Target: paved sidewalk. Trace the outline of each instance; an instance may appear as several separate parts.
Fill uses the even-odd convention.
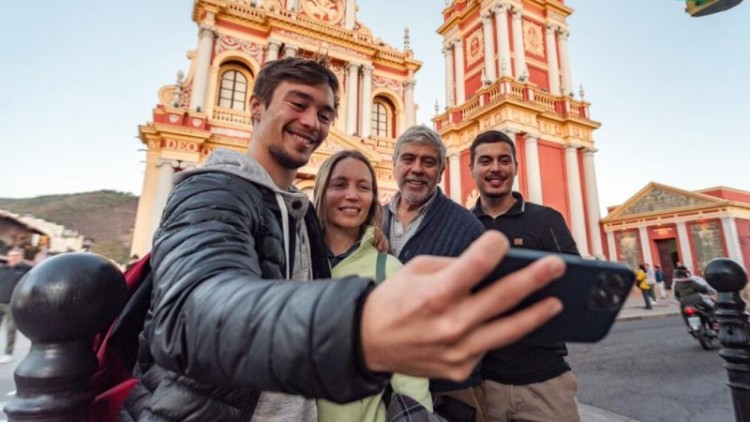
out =
[[[645,319],[670,317],[680,315],[680,310],[679,303],[675,300],[670,298],[666,299],[658,300],[656,305],[654,305],[652,310],[645,309],[644,301],[642,295],[639,290],[635,289],[627,299],[624,306],[617,317],[617,321],[623,321]],[[673,291],[666,291],[671,295]]]

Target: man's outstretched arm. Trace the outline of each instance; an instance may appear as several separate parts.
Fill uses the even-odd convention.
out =
[[[499,318],[497,316],[511,309],[527,296],[562,275],[566,268],[561,258],[552,256],[540,260],[475,293],[471,290],[497,266],[509,248],[507,239],[497,231],[488,231],[458,258],[418,257],[409,262],[402,270],[375,289],[366,299],[362,313],[361,328],[362,350],[367,367],[374,372],[397,372],[411,375],[449,379],[458,381],[467,378],[486,351],[513,343],[543,324],[562,310],[562,303],[557,298],[548,298],[524,310]]]

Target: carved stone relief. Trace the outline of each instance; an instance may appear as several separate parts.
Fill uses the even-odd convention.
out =
[[[301,4],[303,12],[308,16],[329,24],[336,24],[340,22],[344,14],[344,7],[341,0],[303,0]]]
[[[671,191],[667,191],[657,188],[653,188],[642,198],[622,212],[619,216],[624,216],[673,209],[708,203],[707,201],[675,192]]]
[[[484,38],[482,28],[479,27],[469,35],[466,39],[465,45],[467,66],[471,66],[484,57]]]
[[[403,85],[399,82],[395,80],[378,75],[372,75],[372,83],[373,87],[386,88],[392,91],[397,92],[401,97],[403,89]]]
[[[690,226],[693,244],[693,249],[696,254],[697,268],[703,270],[710,260],[717,257],[726,256],[726,254],[723,250],[721,234],[721,229],[718,221],[712,221],[706,223],[694,224]]]
[[[641,262],[640,253],[640,245],[638,233],[634,231],[628,231],[626,232],[619,232],[615,233],[615,236],[620,248],[620,253],[618,257],[618,261],[626,263],[635,269]]]
[[[257,63],[262,63],[262,60],[264,47],[251,41],[243,40],[223,34],[215,45],[215,54],[218,54],[224,51],[242,51],[254,59]]]
[[[545,57],[542,27],[538,24],[527,20],[523,20],[522,27],[523,33],[524,47],[526,51],[537,56]]]

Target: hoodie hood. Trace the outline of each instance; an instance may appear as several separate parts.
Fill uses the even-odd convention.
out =
[[[241,154],[227,149],[220,148],[211,153],[203,167],[196,169],[181,172],[175,175],[175,184],[179,183],[188,177],[198,173],[215,172],[222,172],[232,174],[269,189],[282,199],[289,214],[297,221],[301,221],[307,211],[309,201],[308,196],[292,186],[286,192],[276,186],[268,172],[253,158],[245,154]]]

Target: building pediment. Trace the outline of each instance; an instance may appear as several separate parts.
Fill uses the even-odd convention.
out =
[[[632,197],[622,205],[613,210],[604,220],[610,220],[640,215],[657,213],[716,205],[725,202],[720,199],[699,193],[691,192],[668,186],[652,182]]]

